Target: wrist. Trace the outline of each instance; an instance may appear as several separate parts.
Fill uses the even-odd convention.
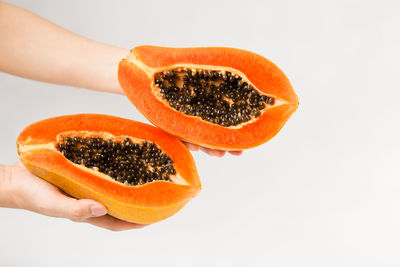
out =
[[[88,44],[87,47],[87,51],[80,51],[81,54],[77,53],[79,60],[83,60],[83,62],[72,64],[76,74],[78,77],[76,78],[77,84],[70,84],[74,86],[93,90],[119,94],[123,94],[123,90],[120,86],[118,79],[118,70],[119,62],[129,54],[129,50],[122,48],[89,40],[87,40]],[[76,66],[81,66],[80,70],[76,71]]]
[[[6,165],[0,165],[0,207],[4,207],[15,208],[14,202],[13,199],[14,199],[12,187],[12,166]]]
[[[106,67],[104,72],[104,76],[108,75],[107,74],[111,76],[108,80],[109,80],[110,87],[107,91],[118,94],[124,94],[122,89],[120,86],[118,79],[118,69],[119,63],[121,60],[129,55],[129,49],[122,48],[108,45],[105,45],[107,52],[108,50],[108,55],[105,55],[105,57],[103,61],[106,62]],[[106,54],[105,51],[104,54]]]

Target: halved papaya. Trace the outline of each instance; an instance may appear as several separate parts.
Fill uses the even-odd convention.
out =
[[[199,193],[201,185],[194,161],[190,153],[180,141],[161,130],[153,126],[130,120],[106,115],[92,114],[79,114],[50,118],[34,123],[23,130],[17,140],[17,148],[19,157],[25,166],[38,176],[53,184],[72,196],[79,198],[88,198],[96,200],[106,206],[110,215],[126,221],[144,224],[153,223],[171,216],[179,210],[193,197]]]
[[[140,46],[131,50],[130,54],[120,62],[118,74],[120,84],[128,98],[147,119],[160,128],[183,140],[206,147],[225,150],[241,150],[257,146],[267,141],[277,134],[289,118],[297,110],[299,100],[286,76],[277,66],[267,59],[254,53],[239,49],[219,47],[189,48],[173,48],[150,46]]]

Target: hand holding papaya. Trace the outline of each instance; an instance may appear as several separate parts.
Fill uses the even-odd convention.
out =
[[[107,209],[102,205],[94,200],[86,199],[77,200],[66,195],[56,187],[34,175],[22,165],[23,164],[19,162],[11,166],[0,166],[2,176],[0,180],[0,205],[4,207],[22,209],[53,217],[66,218],[76,222],[83,222],[114,231],[118,231],[144,227],[143,225],[126,222],[107,215]]]

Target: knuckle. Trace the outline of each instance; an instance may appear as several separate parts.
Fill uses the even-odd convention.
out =
[[[74,207],[71,212],[71,217],[70,219],[75,222],[79,222],[83,221],[83,220],[85,217],[85,212],[82,208],[78,207]]]

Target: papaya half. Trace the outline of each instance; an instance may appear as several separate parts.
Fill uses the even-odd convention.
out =
[[[22,131],[17,140],[17,150],[20,159],[26,167],[36,175],[53,184],[73,197],[93,199],[101,203],[107,208],[110,215],[123,220],[143,224],[150,224],[164,219],[174,214],[184,206],[190,199],[199,193],[201,185],[194,161],[190,153],[180,141],[161,130],[153,126],[130,120],[106,115],[92,114],[79,114],[50,118],[31,124]]]
[[[285,74],[273,63],[260,55],[247,51],[239,49],[220,47],[186,48],[173,48],[150,46],[140,46],[132,49],[129,55],[119,63],[118,77],[121,86],[126,96],[147,119],[155,125],[182,140],[206,147],[224,150],[239,150],[251,148],[264,143],[276,135],[298,107],[299,100]]]

